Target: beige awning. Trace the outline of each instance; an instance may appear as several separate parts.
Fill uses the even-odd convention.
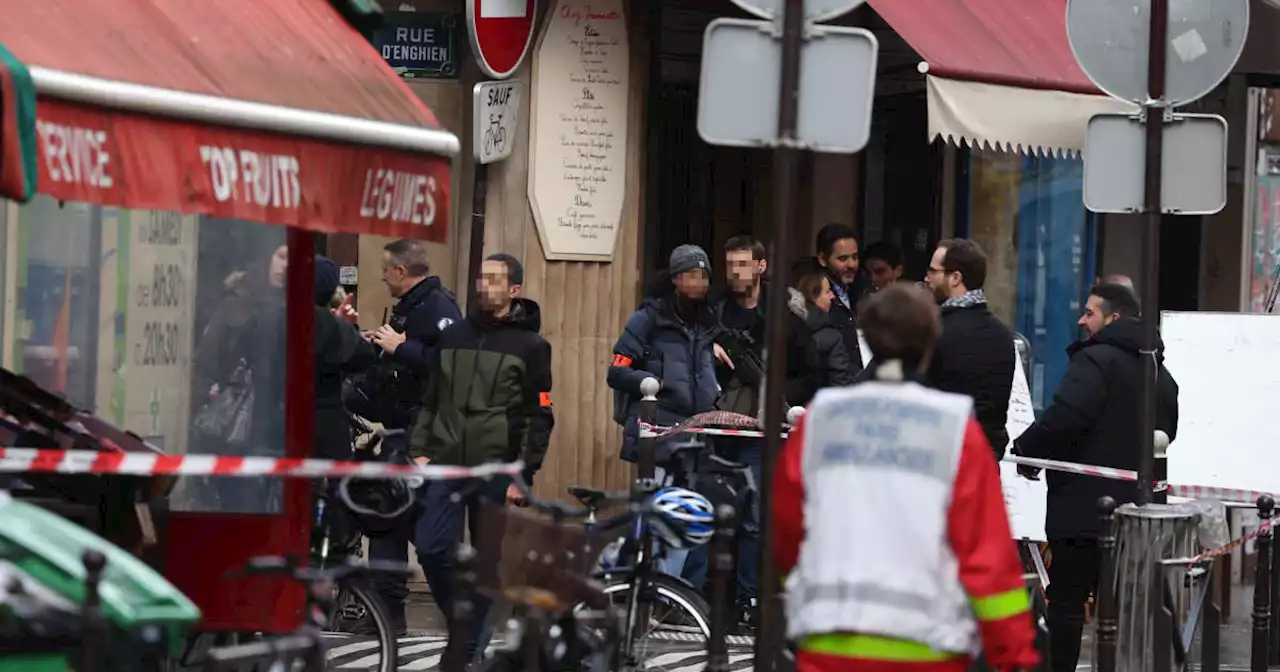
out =
[[[1046,89],[1034,89],[944,78],[927,74],[928,133],[930,141],[942,137],[951,142],[977,148],[988,148],[1030,155],[1034,154],[1058,156],[1077,155],[1083,150],[1088,119],[1095,114],[1135,112],[1137,106],[1105,96]]]

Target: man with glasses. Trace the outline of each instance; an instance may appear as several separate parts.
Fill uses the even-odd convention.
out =
[[[974,414],[998,459],[1002,459],[1009,442],[1006,420],[1016,358],[1012,332],[989,309],[983,288],[987,271],[987,258],[976,242],[966,239],[948,239],[940,242],[932,257],[925,279],[941,309],[942,332],[937,342],[933,363],[928,372],[928,382],[939,390],[967,395],[974,399]]]

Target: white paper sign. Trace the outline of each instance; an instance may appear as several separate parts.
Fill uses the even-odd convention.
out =
[[[518,127],[517,123],[523,91],[523,83],[510,81],[476,83],[473,91],[474,129],[473,145],[475,158],[482,164],[488,164],[508,158],[512,152]]]

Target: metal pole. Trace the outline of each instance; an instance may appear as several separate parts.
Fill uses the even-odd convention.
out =
[[[1271,617],[1270,591],[1269,582],[1273,532],[1267,528],[1255,539],[1256,557],[1250,667],[1250,672],[1266,672],[1268,665],[1269,624]],[[1275,505],[1274,501],[1269,495],[1262,495],[1257,499],[1258,517],[1260,526],[1269,524]]]
[[[82,639],[79,671],[94,672],[102,668],[99,663],[105,656],[105,646],[109,628],[102,610],[99,589],[107,561],[104,554],[96,550],[90,550],[83,553],[82,562],[85,569],[84,590],[84,597],[82,605]]]
[[[1219,606],[1218,589],[1221,574],[1230,574],[1230,555],[1213,560],[1209,568],[1210,574],[1205,578],[1208,583],[1202,620],[1201,651],[1201,672],[1220,672],[1221,620],[1221,611]]]
[[[641,383],[642,398],[639,404],[638,413],[640,421],[650,427],[655,426],[657,419],[657,395],[660,390],[660,382],[655,378],[645,378]],[[656,442],[661,439],[641,437],[638,441],[638,477],[642,479],[654,479],[656,472]]]
[[[1143,242],[1141,255],[1142,347],[1142,377],[1139,390],[1140,418],[1137,504],[1144,505],[1153,502],[1153,484],[1157,477],[1154,450],[1157,365],[1154,352],[1158,336],[1159,313],[1158,304],[1159,239],[1160,231],[1164,105],[1168,19],[1168,0],[1152,0],[1148,52],[1148,100],[1143,109],[1146,115],[1146,135]]]
[[[467,311],[471,311],[476,304],[477,298],[477,282],[483,261],[485,232],[488,165],[477,160],[474,165],[474,177],[468,269]]]
[[[1117,504],[1113,498],[1104,496],[1097,503],[1098,513],[1102,526],[1099,542],[1101,561],[1097,591],[1097,612],[1098,624],[1095,642],[1097,666],[1098,672],[1116,672],[1117,639],[1118,625],[1115,597],[1115,556],[1116,538],[1114,514]]]
[[[730,612],[728,603],[731,598],[730,583],[733,570],[733,548],[737,515],[732,506],[722,504],[716,508],[716,529],[712,541],[710,552],[711,574],[710,636],[707,643],[708,660],[705,672],[728,672],[729,664],[726,637]]]
[[[782,14],[782,50],[779,98],[778,144],[774,150],[773,178],[774,182],[773,250],[772,259],[779,269],[790,263],[798,174],[798,152],[796,145],[801,52],[803,33],[803,0],[787,0]],[[768,339],[764,424],[765,432],[761,490],[769,493],[776,458],[781,448],[781,435],[784,413],[783,386],[786,380],[787,282],[778,281],[770,283],[767,299]],[[758,580],[760,624],[754,647],[754,660],[757,672],[773,672],[784,647],[783,602],[776,570],[771,552],[773,523],[771,508],[767,499],[760,508],[761,536]]]

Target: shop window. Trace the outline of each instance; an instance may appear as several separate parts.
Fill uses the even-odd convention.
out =
[[[248,222],[214,220],[168,212],[133,211],[61,202],[40,195],[4,222],[0,284],[3,301],[0,363],[171,453],[284,456],[285,375],[284,228]],[[280,479],[182,479],[176,484],[171,503],[173,510],[272,513],[280,510]],[[228,423],[207,423],[204,432],[194,428],[198,416],[209,418],[215,390],[226,401],[235,397],[244,401],[243,430],[231,430]]]
[[[1030,342],[1032,361],[1030,375],[1034,407],[1040,411],[1049,402],[1068,366],[1066,347],[1080,336],[1077,325],[1084,297],[1094,278],[1094,248],[1095,222],[1082,206],[1083,164],[1079,158],[1028,157],[1010,153],[973,151],[969,156],[967,235],[981,244],[990,258],[985,288],[992,311]]]

